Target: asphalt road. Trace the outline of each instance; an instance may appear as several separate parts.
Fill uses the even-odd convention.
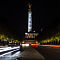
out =
[[[45,60],[60,60],[60,48],[50,47],[37,47],[39,48],[35,48],[38,52],[44,56]]]
[[[44,60],[60,60],[60,48],[57,48],[53,47],[55,48],[49,47],[36,47],[38,48],[34,48],[46,59]],[[19,51],[15,52],[11,52],[7,54],[2,56],[1,58],[0,56],[0,60],[21,60],[23,59],[19,56],[21,56],[21,52],[22,54],[25,50],[22,52]],[[28,48],[28,52],[29,51],[31,52],[33,51],[30,51]],[[24,53],[23,55],[25,56]],[[29,52],[29,54],[30,54],[30,53]],[[37,53],[37,55],[38,55],[38,54]],[[17,59],[17,58],[18,58],[19,59]],[[30,60],[31,60],[31,59],[30,58]],[[27,50],[26,50],[26,51],[27,51]]]
[[[16,52],[12,51],[2,54],[0,54],[0,60],[44,60],[44,57],[38,52],[33,48],[31,47],[26,47],[22,49],[24,50],[22,51],[14,51]]]

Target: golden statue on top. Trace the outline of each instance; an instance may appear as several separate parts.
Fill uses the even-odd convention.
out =
[[[31,9],[31,4],[29,2],[29,9]]]
[[[31,10],[31,4],[30,3],[28,4],[29,8],[28,10]]]

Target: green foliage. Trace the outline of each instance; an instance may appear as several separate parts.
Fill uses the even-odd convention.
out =
[[[5,40],[9,41],[20,42],[20,41],[13,39],[15,38],[10,38],[3,34],[0,34],[0,40]]]
[[[58,40],[56,41],[60,40],[60,34],[59,36],[60,33],[56,33],[54,37],[53,35],[52,37],[48,39],[48,38],[45,40],[40,41],[41,43],[45,43],[54,41]]]

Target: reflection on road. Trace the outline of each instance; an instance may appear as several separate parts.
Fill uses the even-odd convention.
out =
[[[15,51],[17,52],[10,51],[12,52],[8,52],[7,55],[5,52],[5,55],[0,56],[0,60],[16,60],[19,56],[20,58],[20,53],[21,55],[20,51]]]

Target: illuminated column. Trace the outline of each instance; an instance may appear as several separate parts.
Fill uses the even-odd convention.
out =
[[[28,15],[28,32],[31,32],[32,30],[32,15],[31,8],[31,4],[29,3]]]

